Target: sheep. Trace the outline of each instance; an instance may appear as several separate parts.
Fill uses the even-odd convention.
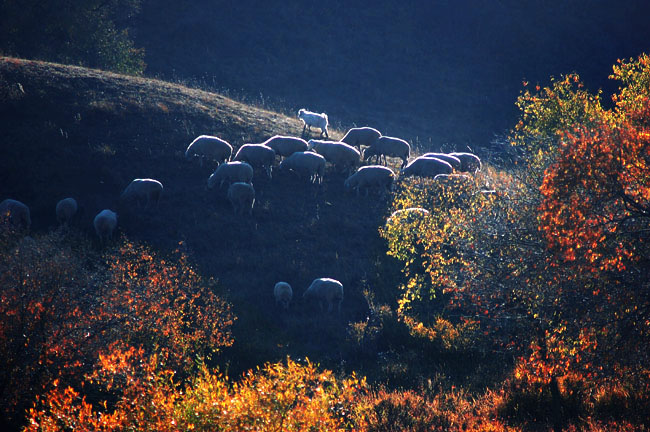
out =
[[[462,164],[461,160],[458,158],[449,154],[432,152],[430,153],[426,153],[420,157],[431,157],[439,159],[447,162],[451,165],[454,170],[460,171]]]
[[[280,171],[290,170],[302,177],[308,178],[311,183],[317,183],[321,185],[324,173],[326,161],[324,157],[319,154],[308,151],[303,152],[297,152],[286,158],[279,166]]]
[[[326,301],[328,305],[328,313],[332,312],[334,301],[338,302],[338,312],[340,313],[342,303],[344,295],[343,285],[337,280],[329,278],[318,278],[313,281],[303,295],[304,300],[314,299],[318,301],[322,311],[323,308],[323,302]]]
[[[430,215],[429,211],[423,208],[417,207],[412,207],[410,208],[402,209],[394,211],[386,221],[386,228],[397,223],[411,223],[424,218]]]
[[[287,157],[296,152],[306,151],[308,148],[308,144],[304,139],[296,137],[276,135],[270,138],[262,144],[263,144],[273,149],[276,153],[282,157]]]
[[[410,175],[432,178],[439,174],[450,174],[453,172],[453,168],[449,163],[439,159],[434,158],[418,157],[401,170],[400,176],[412,176]]]
[[[342,171],[347,172],[354,170],[360,163],[360,153],[358,150],[351,146],[342,142],[327,141],[310,139],[308,142],[308,148],[323,156],[326,160]]]
[[[125,189],[119,198],[123,201],[127,201],[134,200],[138,203],[139,207],[144,200],[145,202],[144,207],[148,208],[153,202],[156,207],[159,202],[163,189],[162,183],[154,179],[144,178],[146,179],[139,179],[135,178]]]
[[[293,291],[291,286],[286,282],[277,282],[274,287],[273,291],[276,303],[276,305],[280,305],[286,310],[288,309],[290,301],[292,300],[293,295]]]
[[[98,213],[95,217],[93,221],[94,228],[96,233],[99,238],[101,244],[103,245],[111,239],[114,231],[117,225],[117,221],[118,217],[116,213],[108,209],[104,209]]]
[[[271,178],[271,174],[272,166],[275,160],[276,153],[272,148],[262,144],[244,144],[238,150],[234,158],[235,161],[241,161],[249,163],[251,166],[264,168],[269,178]]]
[[[5,220],[17,228],[21,228],[29,231],[31,224],[31,219],[29,207],[23,203],[19,201],[11,199],[4,199],[0,204],[0,221]]]
[[[381,135],[379,131],[373,128],[369,127],[362,127],[358,128],[350,128],[341,141],[349,145],[356,147],[361,151],[361,145],[367,146],[371,146]]]
[[[380,189],[383,195],[387,189],[390,190],[393,184],[394,178],[394,174],[391,169],[383,166],[375,165],[370,165],[359,168],[357,172],[346,179],[344,186],[347,189],[356,189],[358,197],[361,188],[365,188],[367,197],[369,188],[376,186]]]
[[[251,183],[253,176],[253,169],[249,163],[238,161],[224,163],[218,166],[214,173],[209,176],[207,186],[211,190],[218,181],[220,189],[225,182],[229,185],[234,182],[238,182]]]
[[[305,134],[305,129],[308,128],[308,131],[311,132],[311,126],[317,127],[321,129],[320,137],[328,138],[328,118],[327,114],[323,113],[320,114],[309,111],[303,108],[299,110],[298,114],[298,118],[301,119],[304,125],[302,133],[303,137]]]
[[[247,211],[252,216],[253,207],[255,202],[255,190],[251,184],[242,182],[235,182],[230,185],[227,192],[227,197],[233,207],[235,214],[243,214]]]
[[[458,152],[454,152],[449,155],[456,157],[461,161],[461,167],[458,171],[464,172],[475,173],[481,169],[481,161],[479,157],[471,153]]]
[[[203,159],[210,159],[215,161],[219,164],[229,160],[232,154],[233,148],[228,142],[218,137],[206,135],[200,135],[189,144],[185,153],[185,157],[189,160],[195,156],[199,156],[201,167],[203,164]]]
[[[78,211],[78,206],[76,201],[74,198],[68,197],[60,200],[57,204],[55,210],[56,216],[58,223],[63,224],[69,223]]]
[[[385,136],[381,136],[369,147],[365,149],[363,157],[364,161],[367,161],[370,157],[375,156],[381,161],[381,155],[384,159],[384,165],[386,165],[386,156],[398,157],[402,159],[402,163],[401,168],[404,168],[408,162],[408,159],[410,155],[410,145],[406,141],[399,138]]]

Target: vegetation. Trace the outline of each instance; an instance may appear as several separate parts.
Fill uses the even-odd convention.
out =
[[[650,59],[643,55],[617,63],[611,77],[620,85],[609,108],[574,73],[552,80],[548,86],[525,87],[517,102],[521,117],[502,146],[505,157],[487,161],[477,175],[446,180],[402,179],[388,201],[343,195],[342,178],[329,170],[319,192],[281,176],[255,182],[262,194],[251,220],[236,219],[219,194],[206,199],[203,186],[211,167],[198,168],[183,160],[182,150],[198,132],[220,131],[237,145],[283,130],[299,134],[299,122],[213,95],[165,83],[14,59],[3,59],[0,80],[5,113],[17,121],[8,135],[25,146],[7,151],[2,174],[34,203],[35,234],[25,238],[4,227],[0,244],[0,357],[4,423],[29,430],[487,430],[646,430],[650,425],[650,370],[648,217],[650,197]],[[164,175],[165,196],[154,213],[121,208],[124,237],[105,250],[90,241],[83,225],[142,168]],[[39,169],[50,174],[54,169],[25,161],[24,153],[39,154],[49,147],[53,163],[65,158],[79,162],[80,200],[93,206],[81,228],[47,229],[49,199],[74,186],[52,175],[40,182]],[[296,295],[289,314],[269,306],[274,281],[286,279],[301,293],[313,277],[328,275],[343,280],[347,294],[341,316],[318,315]],[[43,127],[44,142],[31,142],[34,126]],[[47,101],[40,110],[30,108],[36,100]],[[415,207],[429,211],[392,213]]]
[[[52,0],[46,2],[35,0],[2,0],[0,4],[0,54],[9,55],[75,64],[132,74],[141,74],[145,67],[143,49],[136,48],[129,32],[128,26],[139,11],[141,0],[95,0],[81,1]]]

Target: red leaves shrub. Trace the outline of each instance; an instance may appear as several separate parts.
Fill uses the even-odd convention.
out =
[[[16,245],[0,244],[0,395],[4,421],[17,424],[25,408],[56,379],[61,387],[80,382],[83,374],[89,372],[100,356],[112,350],[128,350],[135,346],[148,355],[155,353],[166,366],[180,372],[189,371],[197,356],[206,356],[231,343],[230,327],[234,319],[227,304],[216,296],[189,264],[187,258],[178,251],[170,261],[158,258],[146,248],[127,242],[101,257],[83,240],[65,240],[60,232],[37,237],[25,237]]]

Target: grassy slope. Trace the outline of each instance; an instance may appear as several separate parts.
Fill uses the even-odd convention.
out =
[[[43,231],[55,226],[54,206],[61,197],[74,196],[85,209],[78,226],[92,236],[91,220],[101,208],[118,209],[120,231],[163,252],[173,250],[182,240],[202,273],[217,278],[239,316],[235,330],[236,345],[226,355],[232,373],[265,361],[280,359],[289,354],[295,357],[308,356],[334,368],[343,358],[346,323],[366,317],[367,305],[361,291],[376,274],[373,270],[383,254],[376,229],[386,216],[386,203],[376,199],[343,195],[343,177],[328,170],[322,189],[304,185],[291,176],[276,175],[272,180],[254,178],[258,197],[253,217],[235,217],[222,192],[207,191],[205,185],[212,168],[185,161],[182,153],[190,141],[199,134],[217,134],[237,146],[245,142],[259,142],[276,133],[300,135],[302,125],[296,119],[238,103],[221,96],[160,81],[122,76],[95,70],[0,57],[0,114],[3,136],[0,146],[0,200],[10,196],[31,206],[34,231]],[[325,276],[341,279],[347,292],[341,317],[324,317],[303,304],[301,295],[312,279]],[[153,177],[166,186],[159,209],[142,213],[118,207],[117,196],[134,177]],[[292,283],[297,298],[288,314],[280,314],[273,306],[272,285],[281,279]]]

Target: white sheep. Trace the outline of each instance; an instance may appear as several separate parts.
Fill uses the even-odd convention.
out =
[[[0,221],[5,220],[10,223],[15,227],[24,229],[28,231],[31,225],[31,219],[29,207],[23,203],[19,201],[11,199],[4,199],[0,204]]]
[[[443,153],[430,152],[423,155],[420,157],[433,157],[447,162],[451,165],[454,170],[461,171],[462,163],[460,159],[456,157],[449,154]]]
[[[389,227],[397,223],[411,223],[424,218],[430,215],[429,211],[423,208],[419,207],[412,207],[410,208],[402,209],[394,211],[386,221],[386,226]]]
[[[334,302],[338,302],[338,312],[340,313],[342,300],[343,302],[344,294],[343,285],[337,280],[329,278],[318,278],[313,281],[303,295],[304,300],[314,299],[318,301],[321,309],[323,309],[323,302],[327,302],[328,306],[328,313],[332,311]]]
[[[287,157],[296,152],[306,151],[308,148],[308,144],[304,139],[297,137],[276,135],[270,138],[262,144],[266,145],[274,150],[276,154],[282,157]]]
[[[451,174],[453,170],[452,166],[447,162],[436,158],[418,157],[401,170],[400,176],[415,176],[433,178],[439,174]]]
[[[157,180],[148,178],[142,179],[138,179],[136,178],[128,185],[122,193],[120,199],[124,201],[129,201],[133,200],[137,202],[140,207],[144,201],[144,207],[148,209],[151,204],[157,206],[163,190],[163,184]]]
[[[322,183],[326,162],[324,157],[316,153],[308,151],[303,152],[297,152],[286,158],[279,166],[280,171],[290,170],[302,177],[307,178],[312,183]]]
[[[344,172],[349,172],[355,169],[360,163],[360,152],[355,148],[345,143],[341,142],[317,140],[312,139],[308,141],[308,148],[323,156],[326,160],[334,165],[338,169]]]
[[[232,154],[233,148],[228,142],[218,137],[206,135],[201,135],[192,141],[186,149],[185,156],[188,160],[196,156],[200,158],[201,167],[204,159],[210,159],[220,164],[221,163],[229,160]]]
[[[93,224],[97,235],[102,245],[106,244],[112,237],[114,231],[117,225],[117,220],[118,218],[116,213],[108,209],[104,209],[97,214],[94,219]]]
[[[236,161],[243,161],[248,163],[253,167],[262,167],[266,172],[268,177],[271,178],[271,171],[276,155],[275,151],[270,147],[263,144],[244,144],[239,149],[233,159]]]
[[[394,180],[394,174],[391,169],[383,166],[375,165],[370,165],[359,168],[358,171],[346,179],[344,186],[347,189],[356,189],[357,195],[358,197],[360,189],[365,189],[367,197],[370,187],[378,187],[383,196],[386,190],[390,191]]]
[[[382,135],[379,131],[373,128],[369,127],[362,127],[358,128],[350,128],[341,141],[349,145],[356,147],[360,150],[362,145],[367,146],[371,146]]]
[[[311,133],[311,126],[317,127],[321,129],[321,137],[324,135],[327,139],[328,135],[328,118],[327,114],[323,113],[317,114],[319,113],[312,112],[305,109],[300,109],[298,113],[298,118],[300,118],[304,124],[302,134],[304,137],[306,127]]]
[[[380,164],[383,155],[384,165],[387,165],[386,156],[397,157],[402,159],[401,169],[408,163],[408,159],[410,155],[410,145],[405,140],[398,138],[385,136],[381,136],[369,147],[364,150],[363,158],[365,162],[373,156],[377,157]]]
[[[227,192],[227,197],[233,207],[235,214],[243,214],[247,212],[252,215],[253,208],[255,201],[255,191],[253,187],[250,183],[236,182],[230,185]]]
[[[481,161],[479,157],[471,153],[459,152],[450,153],[450,155],[458,158],[461,162],[461,167],[458,171],[464,172],[475,173],[481,169]]]
[[[60,200],[57,204],[55,210],[56,216],[58,223],[63,224],[69,223],[78,211],[78,204],[74,198],[69,197]]]
[[[212,173],[208,179],[207,188],[211,189],[218,183],[220,189],[224,183],[230,185],[231,183],[238,182],[251,183],[253,176],[253,169],[249,163],[238,161],[224,163],[218,166],[216,170]]]
[[[286,282],[277,282],[274,287],[273,293],[275,298],[276,304],[280,305],[286,310],[288,309],[290,301],[292,300],[293,295],[293,291],[291,286]]]

